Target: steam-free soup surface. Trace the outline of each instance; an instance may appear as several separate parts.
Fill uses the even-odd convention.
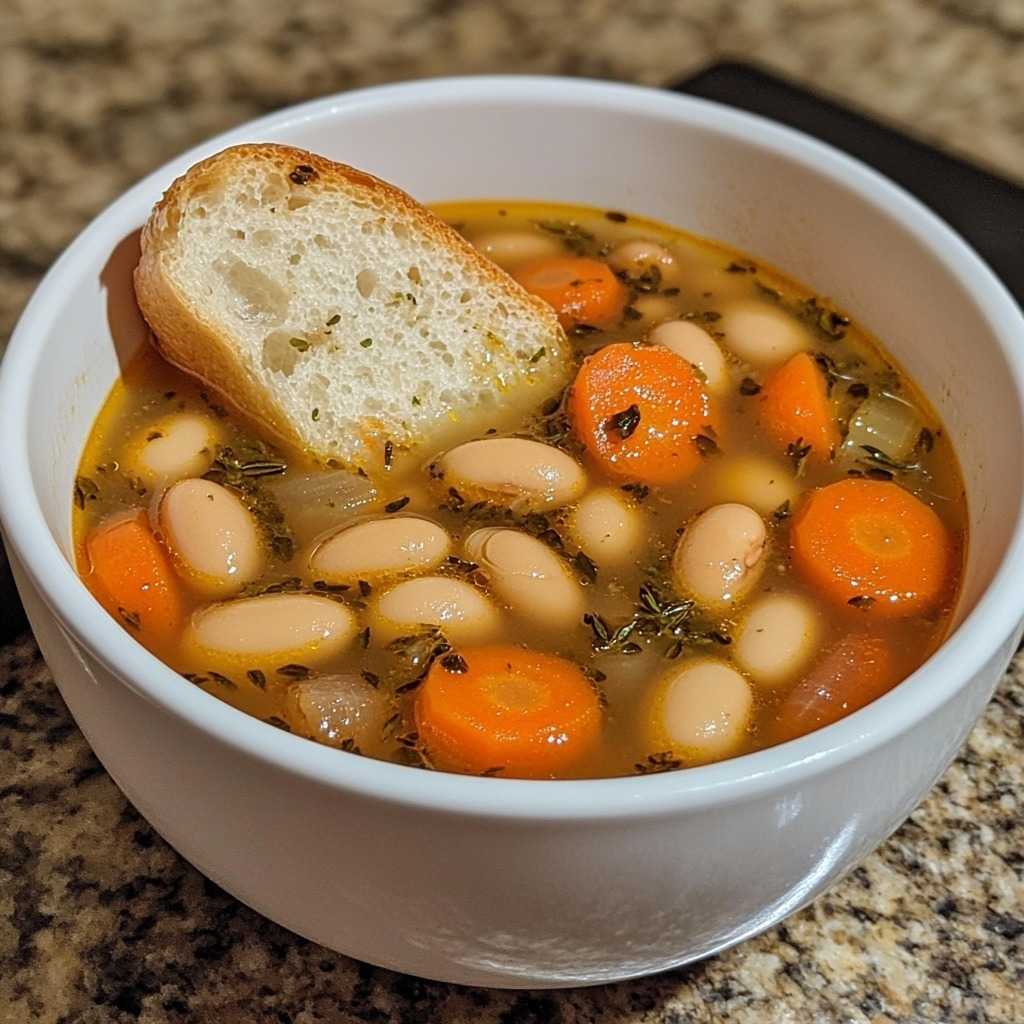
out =
[[[438,208],[472,243],[555,309],[578,352],[578,375],[563,395],[544,396],[528,420],[500,417],[478,439],[442,452],[406,452],[387,442],[379,466],[318,465],[277,447],[149,349],[124,369],[88,441],[74,495],[74,524],[81,576],[122,626],[192,684],[274,725],[340,749],[423,767],[508,777],[614,776],[676,769],[732,757],[824,727],[883,694],[927,658],[947,632],[966,544],[964,495],[954,453],[924,396],[847,314],[749,256],[618,211],[516,203],[465,203]]]

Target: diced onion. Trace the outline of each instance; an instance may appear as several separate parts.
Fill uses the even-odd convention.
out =
[[[851,420],[848,434],[843,447],[843,454],[850,459],[861,459],[865,457],[864,445],[877,449],[890,459],[897,462],[910,461],[922,427],[920,416],[914,408],[898,398],[886,395],[875,395],[865,400],[857,409]]]
[[[347,471],[340,470],[331,472],[292,473],[266,481],[266,486],[276,500],[289,525],[298,544],[303,545],[309,543],[327,531],[344,524],[368,509],[378,498],[377,489],[369,479]]]

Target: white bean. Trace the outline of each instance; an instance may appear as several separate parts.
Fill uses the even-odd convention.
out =
[[[638,239],[622,243],[614,248],[608,256],[608,263],[615,271],[626,272],[633,276],[638,276],[653,266],[658,268],[661,283],[671,283],[678,279],[679,271],[676,259],[668,249],[654,241]]]
[[[313,577],[334,583],[364,579],[369,580],[427,570],[439,564],[450,552],[450,539],[443,527],[428,520],[413,516],[391,516],[357,523],[338,530],[320,543],[309,557],[309,571]]]
[[[625,566],[636,557],[643,545],[646,533],[643,513],[617,489],[605,487],[593,490],[584,495],[572,511],[569,520],[569,529],[580,548],[600,566]]]
[[[756,582],[764,568],[767,534],[764,521],[754,510],[744,505],[729,503],[715,506],[702,513],[688,526],[677,544],[672,565],[674,583],[680,592],[692,596],[701,606],[718,609],[732,605],[741,599]]]
[[[292,662],[310,665],[322,663],[341,652],[354,638],[358,625],[355,615],[348,607],[327,597],[300,593],[285,593],[238,599],[213,605],[194,614],[186,633],[186,647],[197,656],[212,657],[247,668],[274,669]]]
[[[209,417],[196,413],[181,412],[162,418],[144,429],[129,446],[125,469],[152,488],[165,486],[187,477],[200,477],[211,467],[222,434],[219,425]]]
[[[722,759],[736,752],[747,733],[753,709],[753,699],[750,687],[742,675],[724,661],[712,658],[701,658],[679,666],[657,683],[654,698],[650,740],[659,746],[664,744],[672,751],[695,763],[704,763]]]
[[[777,365],[810,347],[810,338],[802,326],[789,314],[764,302],[752,299],[738,302],[726,308],[716,326],[724,333],[724,343],[740,359],[755,366],[766,367]]]
[[[443,455],[438,464],[447,486],[454,486],[463,496],[473,500],[496,499],[521,509],[548,510],[575,501],[586,487],[585,472],[569,455],[549,445],[523,438],[487,438],[462,444]]]
[[[379,596],[372,606],[372,635],[376,641],[383,643],[400,636],[415,632],[420,627],[437,627],[453,643],[478,643],[490,639],[500,628],[500,616],[491,601],[470,583],[449,577],[427,576],[400,582]]]
[[[810,602],[797,594],[765,594],[753,604],[734,636],[733,654],[738,664],[762,687],[775,688],[793,679],[808,662],[815,652],[820,630],[819,618]]]
[[[292,684],[285,698],[285,718],[295,733],[329,746],[340,748],[347,743],[354,743],[363,753],[379,744],[388,704],[382,693],[360,676],[352,674],[318,676]]]
[[[707,387],[711,392],[720,393],[730,386],[730,375],[725,357],[715,340],[697,324],[686,321],[675,320],[658,325],[648,334],[648,342],[668,348],[695,366],[704,377]]]
[[[471,239],[473,245],[484,255],[503,268],[508,269],[536,260],[546,259],[564,254],[564,250],[559,240],[549,235],[526,231],[491,231]]]
[[[737,502],[748,505],[766,517],[787,502],[794,506],[801,490],[790,467],[783,463],[767,457],[756,455],[728,456],[716,461],[715,474],[712,486],[716,497],[723,502]]]
[[[562,559],[543,542],[525,533],[513,529],[485,528],[474,532],[465,540],[464,549],[467,557],[481,566],[498,596],[518,616],[544,629],[565,629],[580,623],[584,612],[584,601],[580,585],[573,577]]]
[[[255,521],[246,507],[232,492],[216,483],[199,479],[186,479],[176,483],[167,490],[160,501],[158,515],[160,528],[173,556],[176,569],[197,591],[211,595],[223,596],[238,592],[262,573],[265,562],[265,552]]]

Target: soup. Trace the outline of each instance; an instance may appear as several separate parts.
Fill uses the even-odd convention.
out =
[[[875,340],[831,304],[769,267],[720,245],[624,213],[558,205],[472,202],[435,207],[477,248],[555,309],[577,352],[577,375],[561,396],[541,403],[528,418],[499,412],[481,436],[437,452],[407,451],[385,440],[377,468],[324,464],[276,447],[194,381],[147,350],[124,369],[88,439],[74,493],[74,534],[81,577],[125,629],[192,684],[275,726],[349,752],[426,768],[503,777],[573,778],[655,773],[722,760],[801,736],[850,714],[893,687],[927,658],[947,633],[967,544],[965,499],[954,451],[926,400]]]

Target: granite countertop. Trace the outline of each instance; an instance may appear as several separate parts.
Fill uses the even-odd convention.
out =
[[[5,1022],[300,1024],[345,1022],[487,1024],[677,1024],[726,1020],[740,1024],[824,1022],[1024,1022],[1024,659],[1018,659],[956,763],[900,830],[839,886],[779,927],[721,956],[658,977],[594,989],[548,994],[486,992],[424,982],[357,963],[292,935],[237,903],[181,860],[134,811],[100,767],[67,712],[29,635],[0,651],[0,1018]],[[308,97],[369,83],[453,72],[540,71],[662,83],[724,55],[753,58],[1014,176],[1024,176],[1024,7],[1021,0],[695,0],[683,1],[544,0],[531,4],[399,0],[273,4],[196,0],[141,6],[129,0],[0,0],[0,343],[40,275],[87,220],[135,179],[192,143],[242,120]]]

